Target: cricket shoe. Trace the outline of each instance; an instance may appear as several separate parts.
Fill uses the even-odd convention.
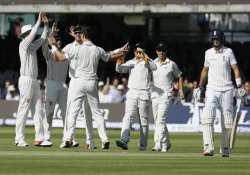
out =
[[[161,148],[154,147],[150,150],[156,152],[160,152],[161,150]]]
[[[222,156],[223,157],[229,157],[230,153],[230,149],[226,147],[225,146],[222,150],[222,154],[221,152]]]
[[[43,141],[40,145],[42,147],[52,147],[53,143],[48,140]]]
[[[39,146],[37,147],[41,146],[41,145],[43,141],[37,141],[35,140],[32,142],[33,146]]]
[[[124,150],[128,150],[128,148],[127,144],[120,140],[116,140],[116,145]]]
[[[97,146],[94,144],[86,144],[85,147],[86,150],[93,150],[97,149]]]
[[[72,145],[72,147],[79,147],[80,145],[78,142],[73,140]]]
[[[204,156],[214,156],[214,151],[205,151],[201,154]]]
[[[103,141],[101,149],[104,150],[108,150],[110,146],[110,142],[108,141],[104,142]]]
[[[29,145],[24,141],[20,142],[17,142],[15,143],[17,147],[28,147]]]
[[[64,141],[66,142],[62,142],[60,146],[60,148],[71,148],[72,146],[72,141]]]
[[[172,147],[171,144],[167,144],[169,145],[166,147],[162,147],[161,152],[168,152],[171,148]]]

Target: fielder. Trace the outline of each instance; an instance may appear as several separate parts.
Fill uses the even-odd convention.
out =
[[[83,111],[80,111],[78,115],[80,115],[84,114],[85,118],[86,128],[86,143],[85,148],[91,150],[96,149],[96,147],[93,140],[93,134],[92,119],[85,116],[91,116],[91,111],[89,106],[86,102],[87,99],[86,99],[83,104],[83,108],[82,106]],[[83,39],[82,34],[83,36],[82,30],[80,26],[72,26],[70,29],[70,35],[75,39],[74,42],[71,43],[65,46],[62,51],[65,53],[72,54],[79,45],[83,44]],[[69,61],[69,76],[71,80],[70,80],[69,84],[69,88],[68,92],[69,92],[67,101],[66,120],[67,120],[68,111],[70,110],[71,98],[70,92],[71,92],[73,87],[72,82],[74,81],[71,81],[75,78],[76,58],[74,58]],[[65,144],[67,139],[65,133],[67,129],[67,127],[68,126],[64,125],[64,135],[62,144],[59,146],[62,148],[64,148],[68,146]],[[74,137],[73,140],[72,146],[74,147],[78,147],[79,145],[79,143],[75,141],[75,139]],[[74,132],[74,136],[75,138],[75,133]],[[67,123],[65,120],[65,124]]]
[[[148,124],[150,101],[150,84],[152,77],[152,72],[158,68],[153,61],[145,54],[145,50],[144,46],[140,43],[136,44],[134,51],[135,58],[124,63],[123,64],[123,60],[118,60],[116,66],[116,71],[120,73],[129,73],[128,88],[125,112],[122,122],[121,139],[116,141],[117,146],[123,148],[121,149],[128,150],[128,144],[130,137],[130,128],[132,121],[133,117],[139,114],[140,134],[140,139],[139,148],[141,151],[146,150],[147,146],[148,130]]]
[[[29,145],[25,141],[24,130],[25,124],[29,110],[31,110],[31,113],[34,118],[35,132],[35,139],[33,143],[35,146],[39,146],[44,140],[43,117],[43,107],[41,102],[41,98],[40,85],[37,79],[38,73],[37,57],[36,52],[46,40],[48,32],[48,20],[45,14],[40,12],[36,23],[33,27],[29,24],[22,27],[21,32],[21,36],[22,40],[19,46],[19,52],[21,64],[19,81],[18,85],[20,92],[20,99],[17,113],[16,122],[16,130],[15,142],[16,146],[21,147],[25,147]],[[36,34],[42,21],[44,24],[44,30],[42,35],[39,39],[35,40]]]
[[[47,64],[47,85],[45,93],[45,108],[47,121],[47,125],[45,127],[45,139],[48,145],[52,146],[51,138],[52,126],[52,122],[53,116],[55,109],[55,105],[58,104],[61,111],[61,115],[64,123],[66,110],[67,96],[67,86],[65,82],[66,81],[68,66],[68,61],[60,62],[55,62],[51,51],[48,47],[48,42],[45,42],[42,47],[42,52]],[[54,22],[52,29],[52,36],[53,34],[56,40],[56,44],[57,48],[61,49],[61,40],[58,34],[56,33],[55,32],[56,28],[56,24]]]
[[[200,79],[199,88],[202,89],[204,85],[206,77],[208,76],[208,82],[206,88],[206,94],[205,105],[202,116],[201,120],[203,129],[203,145],[204,149],[203,156],[214,156],[213,127],[213,123],[215,118],[216,112],[216,108],[220,109],[222,113],[221,128],[222,128],[221,151],[222,157],[229,157],[230,153],[229,144],[229,137],[231,132],[233,120],[233,113],[234,115],[233,106],[233,84],[231,78],[231,67],[235,77],[237,88],[240,88],[242,84],[240,74],[234,54],[232,50],[224,46],[224,42],[225,38],[223,32],[219,30],[214,30],[212,34],[212,48],[208,49],[205,53],[205,59],[204,66],[202,70]]]
[[[69,93],[71,97],[70,102],[70,108],[68,112],[66,121],[67,129],[65,145],[70,148],[72,144],[72,139],[75,131],[76,119],[79,112],[83,104],[86,100],[86,97],[91,110],[92,115],[97,125],[98,132],[102,142],[102,149],[109,149],[110,142],[109,141],[106,130],[104,118],[99,108],[99,103],[97,85],[97,69],[100,58],[101,59],[107,62],[111,59],[116,59],[122,56],[126,50],[126,46],[111,52],[107,53],[101,48],[93,44],[90,39],[91,37],[91,31],[87,26],[83,31],[83,44],[76,47],[75,51],[71,53],[60,52],[55,46],[52,38],[50,43],[55,57],[54,57],[56,61],[64,61],[65,59],[70,60],[75,59],[76,63],[75,65],[74,74],[75,78],[71,80],[72,89]],[[89,115],[84,117],[90,117]]]
[[[183,90],[182,85],[183,84],[182,79],[182,73],[179,69],[175,62],[169,59],[166,55],[166,47],[164,43],[159,43],[156,48],[157,57],[154,61],[157,67],[157,70],[153,71],[153,85],[151,89],[152,106],[155,125],[154,138],[155,145],[152,149],[152,151],[158,151],[167,152],[171,147],[170,139],[167,128],[166,124],[166,120],[168,112],[169,107],[171,103],[173,87],[174,80],[178,79],[180,98],[184,98]]]

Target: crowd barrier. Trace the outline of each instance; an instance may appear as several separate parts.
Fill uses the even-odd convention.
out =
[[[174,132],[201,132],[201,124],[200,120],[202,112],[204,105],[200,103],[195,105],[188,103],[172,104],[169,110],[169,114],[166,122],[168,127],[169,131]],[[106,123],[107,128],[121,128],[121,124],[122,118],[124,114],[124,110],[125,104],[100,104],[101,108],[105,117]],[[8,101],[0,100],[0,125],[4,125],[11,126],[15,125],[16,109],[17,111],[18,102],[12,101]],[[238,132],[250,132],[250,107],[241,107],[241,116],[239,122],[238,128]],[[53,121],[53,127],[62,127],[63,123],[60,115],[60,111],[55,113]],[[220,132],[221,128],[220,125],[221,115],[219,109],[216,113],[215,124],[215,132]],[[85,126],[84,117],[81,115],[79,115],[77,120],[77,124],[76,124],[78,128],[84,128]],[[154,129],[152,113],[152,110],[150,110],[150,117],[149,121],[150,125],[150,129]],[[134,124],[131,126],[135,129],[138,129],[139,127],[137,120],[139,118],[136,116],[134,116]],[[29,113],[27,121],[27,125],[33,125],[33,121]],[[94,126],[95,128],[95,121]]]

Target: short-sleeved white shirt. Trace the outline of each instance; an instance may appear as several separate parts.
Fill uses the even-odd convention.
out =
[[[231,77],[231,65],[237,64],[233,51],[229,48],[225,47],[223,47],[218,51],[217,51],[213,48],[208,49],[205,53],[205,58],[204,67],[208,67],[208,82],[207,87],[219,91],[224,91],[228,90],[233,89],[233,85]]]
[[[180,77],[182,73],[179,69],[175,62],[174,62],[168,58],[163,62],[161,64],[159,58],[156,58],[154,61],[157,67],[157,70],[153,71],[153,83],[151,91],[152,93],[151,95],[153,99],[153,97],[157,97],[165,93],[171,92],[173,88],[173,82],[175,79]]]
[[[116,71],[120,73],[129,73],[128,87],[129,89],[140,90],[149,90],[150,86],[150,83],[152,79],[152,68],[149,67],[153,67],[153,70],[157,69],[155,63],[151,60],[150,60],[148,65],[142,60],[137,61],[135,58],[131,60],[130,60],[125,63],[120,65],[116,65]]]
[[[85,41],[82,45],[76,46],[73,52],[67,54],[66,59],[70,60],[75,59],[75,64],[74,75],[76,78],[80,78],[88,80],[96,80],[98,79],[97,74],[97,70],[100,59],[101,59],[106,62],[110,59],[110,54],[104,51],[105,50],[95,45],[90,41]]]

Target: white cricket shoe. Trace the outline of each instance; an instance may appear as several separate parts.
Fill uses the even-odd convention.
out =
[[[22,142],[17,142],[15,143],[17,147],[28,147],[29,145],[24,141],[20,141]]]
[[[169,145],[166,147],[164,147],[166,146],[162,147],[161,152],[168,152],[171,148],[171,144],[167,144]]]
[[[51,147],[53,145],[52,142],[51,142],[47,140],[43,141],[40,145],[42,147]]]
[[[72,145],[72,147],[79,147],[80,145],[77,141],[73,140]]]
[[[104,142],[103,141],[101,149],[104,150],[108,150],[110,146],[110,142],[108,140]]]
[[[60,148],[71,148],[72,146],[72,142],[70,141],[65,141],[61,143]]]

